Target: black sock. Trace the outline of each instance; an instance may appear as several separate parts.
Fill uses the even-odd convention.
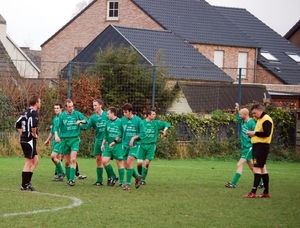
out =
[[[31,181],[33,173],[31,172],[29,172],[29,179],[28,183],[31,183]]]
[[[80,175],[78,165],[77,161],[76,163],[76,176],[79,176]]]
[[[264,192],[262,193],[267,194],[269,193],[269,176],[267,172],[266,174],[262,174],[262,179],[264,183]]]
[[[251,191],[252,193],[256,193],[257,188],[259,184],[261,178],[261,174],[254,174],[254,181],[253,186]]]
[[[25,187],[29,182],[30,184],[30,177],[31,179],[30,172],[24,172],[23,170],[22,175],[22,187]]]

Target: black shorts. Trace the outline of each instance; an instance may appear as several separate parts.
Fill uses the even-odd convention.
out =
[[[271,144],[260,143],[256,143],[258,144],[253,144],[252,150],[253,156],[253,163],[254,167],[256,167],[263,168],[266,163],[267,158],[268,156],[270,145]]]
[[[36,145],[36,139],[32,139],[29,141],[21,140],[21,142],[20,143],[23,151],[24,157],[29,159],[33,159],[36,154],[37,156]]]

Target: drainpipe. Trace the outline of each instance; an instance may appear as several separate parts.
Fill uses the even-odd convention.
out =
[[[254,71],[254,83],[256,83],[257,77],[257,66],[258,56],[259,50],[257,47],[255,50],[255,56]]]

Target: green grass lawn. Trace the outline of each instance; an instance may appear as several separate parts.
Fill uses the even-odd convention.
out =
[[[1,158],[0,160],[0,227],[53,227],[57,228],[62,227],[157,227],[277,227],[300,227],[300,165],[295,163],[268,162],[268,167],[270,178],[270,199],[245,199],[241,197],[252,189],[253,176],[246,166],[236,189],[228,189],[223,186],[235,174],[236,161],[223,161],[211,159],[199,160],[156,160],[151,163],[146,185],[137,189],[133,188],[129,191],[124,191],[117,187],[102,186],[98,187],[91,184],[95,182],[95,159],[78,159],[80,172],[89,176],[84,180],[77,180],[74,187],[66,186],[64,182],[52,182],[54,167],[49,158],[41,158],[32,180],[32,184],[38,192],[24,192],[19,190],[21,179],[21,172],[23,165],[23,158]]]

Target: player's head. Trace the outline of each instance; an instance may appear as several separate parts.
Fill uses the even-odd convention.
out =
[[[102,100],[98,99],[94,99],[93,102],[93,108],[95,112],[98,112],[102,110],[104,104]]]
[[[132,116],[133,106],[129,103],[127,103],[122,106],[123,115],[127,118],[131,118]]]
[[[65,107],[67,112],[69,113],[73,113],[72,112],[74,109],[74,105],[72,100],[68,99],[67,99],[65,103]]]
[[[107,114],[109,115],[107,115],[110,120],[114,120],[117,116],[117,111],[115,107],[109,107],[107,110]]]
[[[246,120],[249,116],[249,110],[246,108],[242,108],[241,110],[240,108],[239,114],[241,118],[241,119]]]
[[[54,106],[54,111],[56,115],[59,115],[61,113],[62,109],[62,107],[63,107],[61,103],[55,103]]]
[[[146,115],[147,113],[147,118],[151,120],[154,120],[156,117],[156,113],[154,109],[148,109]]]
[[[261,106],[263,105],[258,104],[254,104],[253,106],[252,104],[251,111],[254,117],[258,119],[264,111],[263,107]]]
[[[35,95],[33,96],[29,99],[29,105],[30,107],[34,107],[36,110],[40,109],[41,104],[41,100],[40,100],[39,96]]]

